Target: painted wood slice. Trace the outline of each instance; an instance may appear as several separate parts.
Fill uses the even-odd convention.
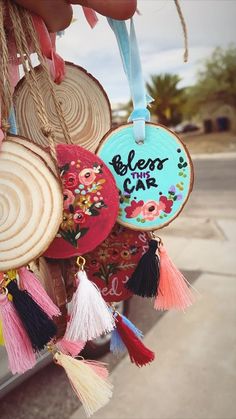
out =
[[[102,137],[111,127],[111,112],[109,100],[104,90],[98,81],[82,68],[67,62],[66,65],[66,75],[61,84],[54,84],[56,96],[61,106],[68,128],[71,137],[72,143],[80,145],[89,150],[94,151]],[[47,140],[42,133],[30,90],[24,77],[17,85],[14,95],[14,99],[17,123],[20,134],[27,137],[32,138],[34,142],[42,146],[47,146]],[[59,143],[66,143],[55,108],[51,94],[41,68],[37,66],[36,71],[37,78],[44,100],[47,114],[51,125],[55,128],[56,140]]]
[[[58,163],[64,190],[64,205],[63,220],[60,226],[57,236],[45,253],[46,257],[57,258],[68,258],[73,256],[80,255],[92,250],[100,244],[109,234],[117,218],[118,210],[118,191],[113,177],[110,171],[98,156],[76,145],[66,145],[62,144],[57,146],[57,153]]]
[[[3,142],[0,155],[0,271],[4,271],[25,265],[43,253],[55,236],[61,223],[63,204],[61,187],[60,183],[40,157],[30,150],[22,145],[8,140]]]
[[[36,154],[42,158],[46,164],[54,174],[57,178],[58,174],[57,167],[56,163],[48,151],[42,147],[37,145],[31,141],[30,141],[24,137],[19,136],[10,134],[8,136],[8,140],[10,140],[22,145],[31,150]]]
[[[144,144],[137,144],[134,139],[132,124],[123,125],[109,132],[104,138],[98,150],[98,154],[114,175],[120,194],[120,205],[118,221],[122,225],[139,230],[154,230],[159,229],[167,225],[176,218],[183,208],[192,189],[193,179],[193,168],[190,156],[185,146],[175,134],[165,127],[147,122]]]
[[[125,287],[125,284],[131,276],[141,257],[148,249],[148,235],[145,231],[140,232],[128,229],[116,223],[116,224],[108,237],[92,252],[85,255],[86,263],[85,268],[89,279],[95,283],[101,291],[103,298],[108,302],[116,302],[124,300],[128,298],[132,295]]]

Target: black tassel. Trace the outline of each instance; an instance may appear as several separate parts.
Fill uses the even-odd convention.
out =
[[[156,252],[158,246],[158,242],[155,240],[150,240],[149,244],[149,248],[147,252],[142,256],[135,270],[125,286],[134,294],[143,297],[156,297],[159,283],[159,259]]]
[[[19,316],[30,339],[32,346],[34,350],[38,351],[42,350],[47,343],[56,335],[57,329],[55,324],[41,308],[31,297],[26,290],[21,290],[19,289],[15,280],[13,280],[6,286],[13,299],[13,304]]]

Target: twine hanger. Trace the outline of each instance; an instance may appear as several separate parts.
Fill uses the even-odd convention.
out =
[[[188,60],[188,55],[189,51],[188,50],[188,38],[187,27],[182,11],[179,1],[180,0],[174,0],[178,15],[180,19],[181,24],[184,36],[184,53],[183,58],[184,62],[187,62]]]
[[[8,62],[9,62],[9,55],[8,50],[7,39],[4,27],[5,7],[5,0],[0,0],[0,114],[1,116],[0,127],[3,131],[5,136],[9,128],[8,117],[9,119],[10,112],[12,105],[12,98],[10,78]]]
[[[54,84],[52,80],[45,60],[42,54],[38,39],[35,31],[30,13],[13,2],[9,0],[7,0],[10,18],[12,23],[17,50],[20,56],[21,62],[24,70],[26,82],[27,82],[31,93],[40,123],[43,134],[47,139],[51,154],[57,162],[55,143],[55,134],[54,129],[50,123],[47,113],[43,97],[41,93],[40,88],[35,69],[32,63],[30,54],[31,54],[29,47],[28,40],[30,40],[33,49],[37,54],[42,69],[42,73],[48,85],[59,121],[67,144],[72,143],[70,135],[60,104],[57,99],[54,88]]]

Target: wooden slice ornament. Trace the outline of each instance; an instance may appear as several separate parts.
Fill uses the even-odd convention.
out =
[[[73,144],[77,144],[89,150],[94,151],[97,147],[99,142],[104,135],[111,127],[111,110],[108,98],[100,83],[84,69],[71,63],[67,62],[65,65],[66,74],[64,80],[59,84],[54,85],[55,96],[61,107],[62,112]],[[26,79],[24,77],[17,85],[14,95],[14,99],[17,123],[20,134],[27,137],[32,138],[35,143],[44,147],[48,146],[47,141],[42,132],[38,118],[36,113],[31,111],[34,109],[33,99]],[[35,68],[35,72],[40,90],[44,100],[46,112],[51,125],[54,127],[56,143],[64,143],[66,142],[56,110],[52,96],[48,84],[41,67],[39,66]]]
[[[63,185],[64,205],[63,220],[60,226],[57,236],[45,253],[45,256],[53,258],[67,258],[78,255],[81,255],[92,250],[100,244],[109,234],[116,220],[118,212],[118,191],[113,177],[110,171],[100,158],[92,153],[76,145],[66,145],[62,144],[57,146],[57,159]]]
[[[159,229],[167,225],[175,219],[181,211],[187,201],[192,188],[193,180],[193,167],[188,151],[177,135],[164,126],[146,122],[145,129],[145,139],[143,144],[139,144],[134,140],[133,125],[129,124],[123,125],[109,132],[104,138],[98,150],[98,155],[110,169],[115,178],[120,194],[120,205],[118,221],[122,225],[139,230],[154,230]]]
[[[15,142],[18,144],[21,144],[36,154],[43,159],[46,164],[57,178],[58,176],[58,171],[56,163],[50,154],[42,147],[37,145],[24,137],[16,135],[9,134],[8,136],[8,140]]]
[[[125,300],[133,294],[125,287],[125,285],[135,269],[142,255],[147,251],[149,239],[147,233],[143,231],[140,232],[128,229],[116,223],[113,229],[107,238],[93,251],[84,255],[86,262],[86,270],[89,278],[98,286],[105,301],[110,302],[116,302]]]
[[[0,155],[0,271],[5,271],[23,266],[27,264],[42,254],[46,249],[55,236],[61,222],[63,205],[61,186],[59,181],[40,157],[30,150],[21,144],[8,140],[3,142]]]

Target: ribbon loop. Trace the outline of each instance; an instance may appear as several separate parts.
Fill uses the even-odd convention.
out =
[[[134,109],[128,120],[133,122],[135,141],[139,144],[143,143],[145,139],[145,122],[150,120],[150,113],[147,107],[153,100],[150,96],[146,94],[145,86],[142,71],[138,46],[133,19],[130,20],[130,33],[129,35],[125,21],[120,21],[108,18],[108,22],[116,37],[122,61],[125,73],[127,77],[129,85]]]

